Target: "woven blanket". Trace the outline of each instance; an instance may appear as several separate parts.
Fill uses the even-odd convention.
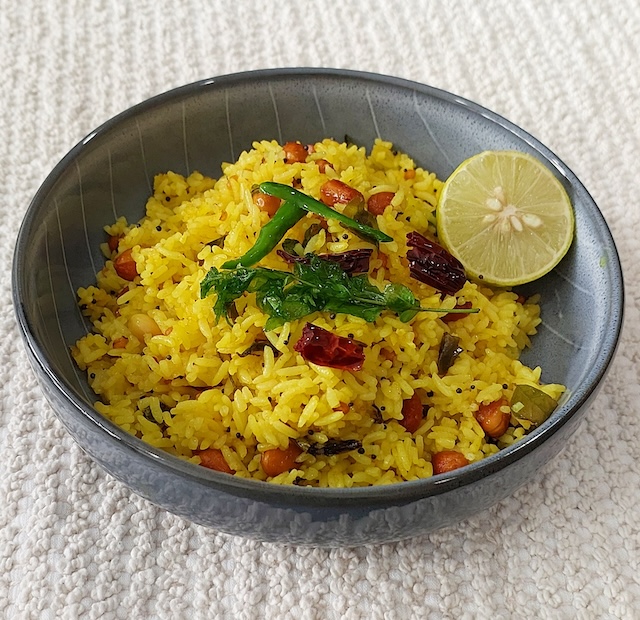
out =
[[[190,0],[25,0],[1,3],[0,18],[0,168],[3,180],[0,238],[0,618],[332,619],[485,618],[640,618],[640,297],[635,286],[640,279],[640,178],[634,167],[640,160],[640,4],[635,0],[484,0],[369,0],[280,1],[220,0],[213,2]],[[30,199],[51,169],[70,148],[105,120],[150,96],[199,79],[246,70],[288,66],[320,66],[372,71],[427,83],[475,101],[507,117],[550,147],[582,180],[607,219],[621,255],[627,286],[626,322],[618,353],[601,391],[563,452],[512,497],[459,525],[401,543],[350,549],[323,550],[266,544],[225,535],[192,524],[149,504],[98,468],[72,441],[46,402],[30,368],[18,334],[11,299],[10,267],[17,231]]]

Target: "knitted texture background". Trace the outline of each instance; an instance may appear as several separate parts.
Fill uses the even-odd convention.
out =
[[[227,618],[358,619],[457,618],[638,618],[640,613],[640,316],[639,175],[635,167],[640,160],[640,5],[634,0],[411,1],[387,0],[262,1],[130,0],[4,0],[0,16],[0,166],[3,181],[0,236],[0,612],[2,618]],[[41,395],[20,341],[11,303],[10,267],[16,235],[29,201],[50,170],[71,147],[105,120],[152,95],[195,80],[243,70],[286,66],[324,66],[380,72],[427,83],[483,104],[529,131],[559,155],[586,185],[608,221],[621,254],[627,285],[626,328],[613,366],[583,425],[559,456],[510,499],[456,527],[399,544],[331,551],[263,544],[219,534],[177,518],[135,496],[90,461],[67,434]]]

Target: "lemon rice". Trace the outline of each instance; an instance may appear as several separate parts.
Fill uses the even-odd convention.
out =
[[[509,398],[517,384],[535,385],[556,400],[563,391],[562,385],[540,385],[541,368],[527,368],[518,359],[540,322],[537,299],[522,300],[516,293],[468,281],[455,296],[445,295],[409,277],[406,236],[412,230],[433,238],[436,232],[436,207],[443,184],[435,175],[415,165],[408,155],[394,151],[390,143],[377,140],[371,150],[326,139],[311,146],[305,161],[286,163],[282,146],[274,141],[257,142],[234,163],[224,164],[220,178],[214,180],[195,172],[186,177],[170,172],[156,175],[144,216],[137,224],[119,220],[106,229],[105,262],[94,285],[78,290],[79,302],[94,329],[72,348],[76,363],[87,372],[99,413],[150,444],[199,465],[207,451],[216,450],[234,475],[286,484],[345,487],[385,484],[432,476],[432,455],[453,449],[473,463],[520,439],[528,430],[515,419],[498,441],[488,438],[475,417],[481,405]],[[373,323],[345,314],[318,313],[265,332],[266,317],[250,293],[238,298],[234,320],[217,320],[212,309],[216,296],[200,298],[200,283],[210,269],[247,252],[270,217],[252,201],[252,188],[266,180],[295,186],[318,199],[323,182],[336,178],[358,190],[366,200],[374,193],[393,192],[393,201],[375,218],[377,226],[394,240],[373,250],[368,279],[380,287],[391,282],[407,285],[424,307],[447,309],[466,303],[479,311],[446,323],[443,313],[422,312],[406,323],[387,311]],[[364,361],[360,372],[341,370],[308,363],[294,348],[307,320],[339,336],[352,338],[363,345]],[[335,221],[330,220],[306,241],[306,252],[332,253],[372,246]],[[269,477],[262,464],[262,454],[274,449],[285,450],[292,442],[301,447],[290,469]],[[457,336],[461,351],[445,374],[438,371],[438,349],[446,333]],[[425,413],[412,433],[403,424],[403,404],[417,394]],[[307,448],[338,440],[354,440],[359,448],[334,454]],[[135,265],[136,277],[130,281],[119,276],[114,264],[126,252]],[[317,218],[307,215],[286,235],[301,242]],[[259,264],[272,270],[288,268],[274,251]],[[251,351],[257,340],[264,346]]]

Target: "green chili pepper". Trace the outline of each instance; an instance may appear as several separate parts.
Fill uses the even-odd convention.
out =
[[[361,223],[331,208],[319,201],[289,186],[283,184],[272,182],[263,182],[259,187],[261,192],[265,193],[290,202],[299,208],[316,214],[328,219],[334,219],[339,221],[346,227],[358,232],[373,242],[390,242],[394,239],[381,231]]]
[[[300,219],[306,215],[306,211],[291,201],[286,201],[280,206],[275,214],[267,224],[263,226],[253,247],[242,256],[236,259],[229,260],[222,265],[222,269],[232,269],[239,265],[249,267],[257,263],[274,249],[284,236]]]

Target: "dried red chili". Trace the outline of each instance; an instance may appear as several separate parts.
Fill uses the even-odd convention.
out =
[[[453,322],[465,317],[467,315],[464,313],[449,313],[439,318],[446,323]],[[460,304],[456,304],[455,309],[470,309],[473,307],[472,302],[467,302]]]
[[[362,369],[364,358],[363,345],[352,339],[338,336],[324,329],[310,323],[306,323],[301,336],[294,348],[306,360],[318,365],[344,370],[358,371]]]
[[[461,263],[441,246],[414,231],[407,234],[407,243],[411,248],[407,253],[406,257],[409,262],[410,274],[414,279],[429,285],[446,294],[453,295],[463,287],[466,281],[466,274]]]
[[[338,263],[344,272],[350,275],[362,273],[367,273],[369,269],[369,263],[373,250],[369,248],[362,248],[364,249],[352,250],[340,253],[324,254],[317,255],[319,258]],[[290,253],[283,249],[278,249],[277,254],[290,265],[296,262],[308,264],[310,260],[309,256],[300,256]]]

